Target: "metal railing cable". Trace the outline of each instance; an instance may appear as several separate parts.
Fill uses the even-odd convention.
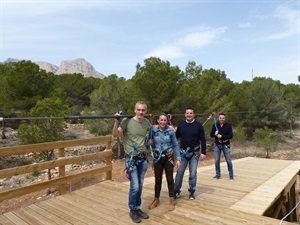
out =
[[[0,117],[0,121],[15,120],[40,120],[59,119],[65,120],[70,119],[99,119],[114,118],[118,118],[117,116],[113,115],[76,115],[74,116],[70,115],[72,116],[53,117],[10,117],[4,118],[6,117]],[[226,114],[242,114],[257,113],[266,112],[264,111],[240,111],[238,112],[226,112]],[[201,117],[206,116],[210,113],[201,113],[199,114],[195,114],[195,116],[199,116]],[[129,115],[122,115],[118,117],[123,118],[128,117],[126,118],[134,117],[134,115]],[[173,116],[182,116],[186,115],[183,113],[175,114],[177,113],[173,114],[169,114]],[[155,116],[155,114],[147,114],[146,113],[146,117],[150,117],[153,115]],[[210,115],[209,120],[211,117]]]

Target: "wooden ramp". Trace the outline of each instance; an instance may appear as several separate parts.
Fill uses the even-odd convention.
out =
[[[146,208],[153,201],[154,191],[154,177],[146,178],[143,193],[143,210],[149,214],[150,218],[141,222],[145,224],[157,224],[175,225],[180,224],[184,225],[189,224],[214,225],[218,224],[229,225],[251,224],[252,225],[280,225],[280,220],[262,216],[267,209],[281,196],[300,171],[299,162],[292,161],[250,158],[246,158],[233,161],[236,176],[234,181],[230,181],[227,175],[218,180],[212,179],[214,175],[214,166],[200,167],[198,170],[198,184],[195,200],[189,200],[187,190],[188,170],[185,176],[181,196],[176,202],[176,209],[170,213],[167,209],[168,205],[168,198],[166,180],[163,181],[163,187],[160,200],[161,204],[156,208],[150,211]],[[120,183],[113,181],[106,181],[35,204],[13,211],[0,215],[0,223],[4,225],[13,224],[50,224],[133,224],[128,215],[129,210],[127,205],[129,184],[128,182]],[[223,174],[227,173],[226,164],[222,163],[221,167]],[[293,224],[288,222],[284,222],[281,224]]]

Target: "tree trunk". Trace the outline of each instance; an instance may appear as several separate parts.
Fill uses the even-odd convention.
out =
[[[49,168],[47,173],[48,177],[48,180],[51,180],[52,178],[51,173],[51,169]],[[50,195],[51,193],[51,188],[48,188],[47,191],[47,195]]]
[[[269,149],[266,149],[267,153],[266,158],[270,158],[269,155]]]
[[[292,123],[292,119],[290,122],[290,126],[289,137],[292,138],[292,130],[293,128]]]
[[[2,139],[6,139],[5,132],[4,120],[3,122],[2,120]]]

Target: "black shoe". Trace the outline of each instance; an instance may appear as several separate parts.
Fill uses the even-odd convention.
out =
[[[129,215],[133,222],[138,223],[142,222],[141,221],[141,220],[137,212],[137,210],[131,209]]]
[[[174,199],[178,199],[180,196],[180,192],[175,192]]]
[[[190,193],[189,195],[189,199],[192,200],[196,199],[195,198],[195,197],[194,193]]]
[[[230,176],[230,181],[234,181],[234,177],[232,176]]]
[[[140,209],[138,209],[137,208],[136,213],[141,219],[147,219],[150,217]]]
[[[220,179],[222,177],[218,175],[216,175],[212,178],[216,179]]]

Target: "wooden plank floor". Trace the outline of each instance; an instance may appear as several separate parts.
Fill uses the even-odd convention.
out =
[[[234,160],[235,180],[230,182],[228,175],[227,168],[225,163],[221,163],[222,178],[218,180],[213,179],[214,173],[214,166],[200,167],[198,170],[198,178],[196,196],[195,200],[188,200],[188,170],[185,174],[181,196],[176,202],[176,209],[170,213],[168,210],[168,197],[166,181],[164,177],[161,198],[161,204],[156,208],[150,211],[147,208],[153,199],[154,193],[154,177],[145,178],[142,200],[143,199],[142,209],[149,214],[151,218],[141,221],[145,224],[163,224],[168,225],[189,224],[214,225],[218,224],[229,225],[240,224],[263,225],[279,225],[280,221],[275,219],[262,216],[263,212],[282,191],[287,183],[300,171],[300,163],[296,161],[279,160],[252,158],[243,158],[245,159]],[[6,225],[13,224],[28,224],[32,225],[39,224],[120,224],[133,224],[128,215],[129,210],[127,205],[128,197],[129,182],[119,183],[115,181],[106,181],[51,199],[0,215],[0,224]],[[293,224],[284,221],[282,224]]]

